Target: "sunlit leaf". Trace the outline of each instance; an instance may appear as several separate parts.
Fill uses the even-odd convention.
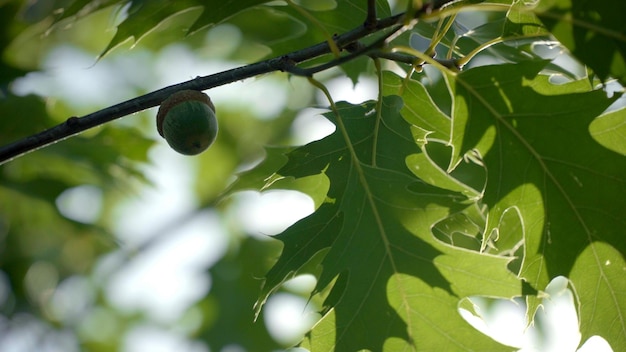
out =
[[[586,322],[582,341],[595,334],[603,336],[615,347],[626,344],[626,299],[623,294],[626,280],[617,274],[620,266],[606,265],[606,261],[615,263],[614,251],[626,252],[623,212],[626,207],[626,158],[606,149],[593,139],[589,132],[589,125],[614,101],[601,90],[580,91],[580,83],[555,85],[537,74],[543,65],[535,63],[522,64],[480,67],[447,78],[451,93],[454,98],[452,145],[455,151],[453,161],[458,161],[468,150],[475,149],[482,155],[489,176],[483,201],[490,207],[485,232],[487,237],[509,235],[501,227],[503,216],[513,211],[520,217],[524,234],[524,258],[521,275],[538,290],[542,290],[552,278],[561,275],[570,277],[576,292],[586,292],[579,297],[582,308],[580,319]],[[581,261],[588,263],[584,275],[576,269]],[[609,315],[606,319],[593,319],[601,311]]]
[[[198,1],[197,3],[204,6],[203,12],[190,28],[189,32],[193,32],[205,27],[217,24],[229,18],[235,14],[246,9],[268,2],[268,0],[212,0],[210,1]]]
[[[580,60],[587,65],[603,80],[612,77],[619,79],[622,84],[626,84],[626,30],[622,14],[626,12],[626,2],[619,0],[610,0],[598,2],[593,2],[570,0],[551,0],[540,2],[536,11],[538,15],[552,34]]]
[[[623,155],[626,155],[626,134],[626,110],[623,109],[605,114],[591,122],[589,128],[591,136],[602,145],[609,149],[617,152]]]
[[[315,292],[320,292],[334,281],[334,287],[326,300],[325,316],[309,335],[305,344],[314,350],[322,349],[351,350],[361,349],[380,350],[390,342],[413,345],[417,350],[428,350],[434,346],[453,346],[470,349],[467,337],[472,336],[472,345],[490,349],[500,345],[470,327],[459,315],[455,304],[461,297],[478,294],[512,296],[521,294],[521,283],[505,268],[509,259],[456,249],[436,240],[430,230],[431,225],[464,208],[460,203],[465,197],[460,194],[429,186],[414,176],[405,165],[414,163],[408,157],[420,153],[408,126],[400,116],[401,100],[396,96],[384,100],[380,118],[371,104],[355,105],[340,103],[337,118],[330,113],[325,115],[339,127],[334,134],[289,153],[289,162],[280,170],[279,174],[301,177],[322,172],[331,180],[326,202],[312,215],[300,221],[276,237],[284,242],[283,255],[268,274],[260,303],[285,280],[295,274],[309,261],[322,254],[322,270]],[[439,314],[449,316],[447,322],[433,323]],[[481,260],[494,262],[483,267],[476,265]],[[370,331],[387,331],[383,335],[367,333]],[[452,262],[465,262],[464,267],[454,266]]]

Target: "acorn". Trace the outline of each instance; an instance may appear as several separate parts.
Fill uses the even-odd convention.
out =
[[[163,101],[159,108],[157,115],[157,129],[160,135],[165,139],[172,149],[184,155],[195,155],[204,151],[213,143],[216,138],[218,130],[218,125],[215,113],[215,108],[209,97],[203,92],[192,90],[183,90],[173,94]]]

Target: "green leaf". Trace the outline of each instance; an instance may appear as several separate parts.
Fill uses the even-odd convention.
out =
[[[277,171],[288,162],[288,158],[284,155],[293,149],[288,147],[265,147],[266,156],[261,162],[251,169],[239,174],[236,180],[230,185],[228,190],[224,193],[229,194],[239,191],[256,189],[259,190],[263,190],[266,185],[273,184],[270,180],[275,180],[279,177],[275,177]]]
[[[339,117],[331,113],[325,115],[339,127],[329,136],[288,153],[289,161],[279,170],[279,174],[298,178],[323,173],[331,180],[326,202],[313,214],[295,224],[277,237],[284,243],[283,254],[267,275],[259,305],[286,280],[301,271],[311,262],[320,260],[321,271],[314,294],[321,293],[328,287],[333,286],[324,303],[324,317],[309,334],[304,345],[313,350],[395,350],[398,345],[411,345],[418,350],[430,350],[435,346],[455,346],[459,349],[497,349],[503,347],[472,328],[458,313],[458,304],[463,297],[477,294],[510,297],[521,294],[521,283],[507,268],[508,258],[482,254],[453,247],[437,240],[431,232],[432,225],[465,208],[463,195],[431,186],[416,178],[406,166],[412,162],[408,157],[421,153],[409,126],[399,115],[403,100],[396,96],[384,98],[381,112],[375,112],[373,102],[360,105],[337,104]],[[446,321],[434,322],[439,315],[448,317]],[[371,331],[384,331],[384,334],[372,334]]]
[[[436,105],[424,86],[415,80],[403,80],[399,77],[389,72],[384,72],[384,84],[383,95],[398,95],[402,97],[404,102],[401,112],[402,116],[410,123],[423,131],[423,136],[417,140],[422,144],[426,142],[426,137],[431,140],[436,140],[447,141],[450,139],[451,121],[449,117],[442,112],[440,108]]]
[[[193,24],[190,28],[188,32],[194,32],[211,25],[216,25],[229,18],[235,14],[246,9],[254,7],[261,4],[269,2],[268,0],[212,0],[210,1],[197,1],[198,5],[204,5],[204,9],[201,15]]]
[[[605,337],[615,351],[626,345],[626,343],[623,313],[625,309],[624,294],[626,290],[626,281],[624,277],[624,269],[626,265],[624,258],[624,252],[619,252],[612,246],[601,241],[597,241],[592,244],[588,245],[578,257],[572,269],[570,276],[574,282],[573,287],[581,303],[579,307],[580,323],[580,329],[583,341],[592,336],[597,335]]]
[[[334,9],[318,11],[311,11],[311,15],[315,17],[320,24],[321,28],[302,16],[301,14],[290,6],[278,6],[274,8],[287,14],[292,18],[307,26],[307,30],[301,32],[294,36],[285,36],[285,40],[279,40],[268,44],[274,57],[311,45],[326,41],[328,39],[324,35],[324,31],[332,35],[346,32],[362,25],[366,19],[367,13],[367,3],[363,1],[353,1],[339,0]],[[353,82],[356,83],[359,75],[363,73],[367,68],[369,61],[363,58],[360,58],[346,63],[341,66],[344,71]],[[381,18],[389,16],[391,13],[388,1],[384,0],[376,0],[377,17]],[[312,60],[311,64],[319,61]],[[326,59],[331,58],[330,54]]]
[[[274,43],[271,47],[276,55],[291,51],[295,48],[304,47],[318,43],[326,40],[323,31],[324,30],[332,35],[342,33],[362,25],[366,18],[367,14],[367,2],[357,1],[338,0],[335,8],[330,10],[316,11],[310,12],[321,25],[323,29],[316,26],[290,6],[280,6],[275,8],[284,12],[304,23],[308,26],[308,30],[301,36],[286,41]],[[383,0],[376,0],[376,7],[378,17],[382,18],[390,15],[390,10],[388,2]]]
[[[626,110],[622,109],[604,115],[596,119],[590,124],[589,129],[592,137],[600,144],[609,149],[617,152],[623,155],[626,155],[626,134]]]
[[[235,0],[223,1],[213,0],[209,1],[191,0],[176,1],[170,0],[155,1],[139,0],[131,0],[128,12],[128,16],[123,22],[118,25],[116,34],[100,56],[104,56],[111,50],[132,37],[137,43],[141,38],[173,16],[179,14],[196,9],[203,9],[200,15],[190,26],[188,32],[194,32],[208,26],[219,24],[239,12],[254,6],[268,2],[267,0]]]
[[[135,44],[139,41],[148,33],[153,30],[167,19],[191,8],[198,5],[194,0],[173,1],[169,0],[165,1],[132,0],[128,12],[128,17],[118,25],[115,35],[101,54],[100,57],[105,56],[108,52],[131,38],[135,40]]]
[[[246,36],[253,43],[271,46],[279,42],[304,35],[307,30],[307,25],[280,10],[283,7],[273,6],[257,6],[241,12],[229,19],[227,23],[237,26]],[[273,26],[268,26],[267,22],[273,23]],[[259,18],[264,18],[264,21],[259,21]]]
[[[593,1],[559,0],[541,1],[539,6],[536,10],[537,14],[554,36],[571,51],[573,55],[591,68],[603,81],[611,76],[620,80],[621,84],[626,84],[626,25],[623,19],[623,15],[626,11],[626,2],[619,0]]]
[[[276,147],[266,147],[266,156],[263,161],[253,168],[238,175],[238,177],[221,196],[226,197],[234,192],[246,190],[255,190],[264,191],[280,189],[281,190],[294,190],[302,192],[310,196],[313,200],[317,209],[325,200],[329,184],[328,178],[321,174],[301,178],[287,177],[282,176],[277,173],[280,168],[285,165],[288,159],[285,155],[294,148]]]
[[[16,17],[20,17],[20,4],[16,2],[3,2],[0,6],[0,23],[8,24],[12,24],[12,26],[0,26],[0,46],[4,52],[8,46],[9,46],[14,35],[20,31],[16,29],[22,26],[21,22],[19,27],[16,20]],[[29,72],[23,68],[16,65],[16,63],[7,61],[7,55],[3,55],[0,59],[0,87],[5,87],[9,85],[9,83],[18,77],[26,75]]]
[[[73,0],[66,6],[55,9],[55,12],[61,14],[55,20],[53,25],[61,21],[72,17],[77,18],[83,17],[93,13],[102,9],[109,6],[125,3],[129,2],[131,0],[107,0],[103,1],[85,0]]]
[[[544,65],[540,63],[522,63],[514,65],[486,66],[466,71],[456,76],[447,74],[447,80],[454,102],[451,144],[454,149],[452,166],[468,151],[475,150],[482,155],[488,176],[483,200],[489,207],[485,239],[506,238],[510,229],[504,228],[502,220],[508,212],[517,213],[521,220],[524,238],[524,257],[520,275],[538,290],[543,290],[551,279],[560,275],[569,277],[580,301],[583,341],[595,334],[602,336],[614,347],[626,345],[626,297],[623,293],[626,281],[617,253],[626,253],[623,211],[626,207],[626,158],[601,146],[591,136],[588,126],[618,97],[608,98],[603,90],[592,90],[585,81],[556,85],[538,73]],[[601,311],[604,317],[596,318]]]
[[[0,99],[0,113],[2,113],[0,120],[0,143],[4,145],[13,142],[19,138],[22,138],[40,131],[53,125],[53,119],[49,117],[45,107],[45,104],[42,98],[31,94],[22,97],[11,94],[8,94]],[[20,119],[21,123],[15,123],[16,119]]]

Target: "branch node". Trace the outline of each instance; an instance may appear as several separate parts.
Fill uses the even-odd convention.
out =
[[[78,117],[74,116],[73,116],[69,118],[68,118],[65,123],[66,123],[67,127],[72,128],[74,128],[78,126],[80,122]]]
[[[354,41],[344,46],[344,49],[351,53],[356,52],[365,48],[365,45],[362,43],[358,41]]]

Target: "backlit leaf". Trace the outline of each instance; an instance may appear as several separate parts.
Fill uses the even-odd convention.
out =
[[[591,1],[563,0],[550,0],[548,1],[541,1],[537,10],[538,15],[552,34],[580,60],[591,68],[602,80],[606,80],[609,76],[619,79],[622,84],[626,84],[626,25],[623,19],[623,15],[626,11],[626,2],[621,0]]]
[[[601,146],[590,135],[589,126],[616,98],[608,98],[603,90],[580,91],[580,81],[556,86],[537,73],[544,65],[538,62],[512,65],[488,66],[470,70],[447,78],[454,101],[452,136],[451,142],[454,149],[453,162],[460,161],[463,154],[473,149],[479,152],[487,169],[488,179],[483,200],[489,207],[485,236],[507,237],[500,225],[506,213],[515,211],[520,217],[524,235],[524,258],[520,275],[538,290],[543,290],[552,278],[562,275],[570,278],[581,304],[580,318],[583,323],[583,341],[595,334],[603,336],[614,346],[624,346],[626,342],[626,281],[620,261],[614,254],[626,252],[623,212],[626,207],[626,161],[624,157]]]
[[[508,258],[482,254],[452,247],[437,240],[430,230],[433,224],[465,208],[462,202],[467,198],[462,194],[430,186],[413,175],[406,165],[414,162],[408,157],[421,153],[407,124],[399,114],[402,104],[400,97],[387,97],[379,117],[372,103],[360,105],[338,104],[339,117],[329,113],[325,116],[338,126],[337,131],[324,139],[297,149],[288,154],[289,161],[278,173],[298,178],[323,172],[331,182],[326,201],[315,213],[295,224],[277,237],[284,242],[283,254],[268,274],[260,303],[283,282],[295,274],[310,261],[323,255],[320,265],[322,270],[314,293],[319,293],[330,285],[334,285],[325,302],[324,317],[309,334],[304,345],[313,350],[395,349],[399,345],[410,345],[417,350],[430,350],[435,346],[454,346],[461,349],[498,349],[499,344],[475,330],[462,319],[456,307],[460,299],[469,295],[500,295],[510,297],[521,294],[521,283],[507,268]],[[440,315],[449,317],[446,321],[435,322]],[[386,331],[372,335],[371,331]]]

